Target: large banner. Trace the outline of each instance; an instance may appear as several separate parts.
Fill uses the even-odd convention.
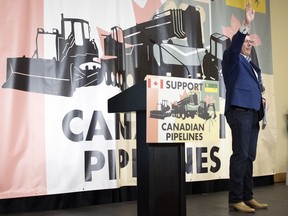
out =
[[[246,0],[122,0],[0,0],[1,7],[0,62],[0,198],[10,198],[116,188],[123,186],[136,185],[137,176],[136,163],[136,120],[135,113],[107,113],[107,99],[142,81],[149,75],[182,79],[191,79],[191,83],[206,86],[209,93],[202,91],[179,92],[180,96],[172,101],[174,113],[182,99],[187,98],[202,103],[194,117],[198,124],[191,127],[191,131],[198,129],[202,134],[193,142],[186,142],[185,150],[186,172],[186,181],[198,181],[228,178],[229,159],[231,152],[231,134],[224,115],[225,91],[221,69],[222,52],[229,46],[232,36],[242,24]],[[251,1],[257,13],[249,36],[255,41],[252,60],[261,67],[266,91],[264,97],[268,100],[267,125],[260,133],[257,158],[255,162],[254,176],[274,174],[274,157],[276,138],[276,130],[271,45],[269,0]],[[174,116],[158,120],[166,125]],[[154,108],[159,102],[165,107],[164,95],[160,101],[155,101]],[[194,103],[188,109],[195,109]]]

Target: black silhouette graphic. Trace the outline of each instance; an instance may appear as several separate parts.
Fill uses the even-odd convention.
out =
[[[96,85],[102,82],[103,78],[97,62],[93,61],[93,57],[98,57],[98,50],[94,40],[90,40],[89,29],[89,24],[87,21],[80,19],[72,19],[64,18],[62,13],[61,26],[61,33],[56,28],[50,33],[39,28],[37,31],[36,42],[36,50],[31,59],[24,56],[21,58],[7,58],[7,79],[3,86],[5,88],[11,88],[31,92],[43,93],[47,94],[67,96],[72,96],[76,88],[84,86]],[[52,59],[44,59],[39,57],[38,39],[47,36],[51,38],[55,41],[55,53]]]
[[[200,61],[196,64],[186,65],[180,60],[187,57],[181,55],[184,49],[189,49],[189,53],[193,48],[196,52],[198,48],[203,48],[201,28],[200,17],[200,12],[194,7],[190,6],[184,11],[180,9],[165,11],[154,16],[152,20],[142,23],[128,29],[124,30],[118,27],[113,27],[111,35],[106,36],[104,41],[105,51],[105,55],[110,56],[116,56],[116,58],[111,60],[104,60],[101,69],[105,74],[106,84],[120,87],[122,90],[143,80],[146,75],[156,75],[178,77],[186,77],[197,78],[198,73],[202,74]]]
[[[193,6],[188,6],[186,10],[178,9],[171,9],[157,14],[150,20],[124,30],[118,26],[112,27],[110,35],[104,35],[104,54],[105,58],[99,59],[98,49],[94,39],[90,39],[90,25],[86,20],[61,17],[61,31],[55,29],[50,33],[40,28],[37,30],[35,54],[30,58],[24,57],[12,58],[7,58],[7,69],[6,81],[1,87],[16,89],[29,92],[71,97],[77,88],[100,85],[105,79],[105,84],[114,86],[124,90],[144,80],[147,75],[157,75],[219,81],[219,96],[225,100],[225,88],[222,74],[221,61],[224,50],[230,45],[231,41],[229,37],[216,32],[210,35],[210,51],[206,50],[202,60],[197,49],[203,49],[200,14],[200,10]],[[55,47],[49,47],[56,52],[51,58],[40,58],[39,53],[38,40],[44,36],[52,37],[55,42]],[[220,137],[225,139],[225,121],[222,114],[220,114]],[[254,46],[251,52],[252,61],[258,66],[258,60]],[[201,104],[205,113],[206,106],[210,105]],[[180,111],[176,107],[173,112]],[[164,112],[164,117],[168,114]]]
[[[230,45],[231,41],[227,36],[217,33],[213,33],[210,37],[210,51],[209,53],[206,49],[206,53],[203,59],[203,70],[206,77],[206,80],[219,80],[219,72],[222,68],[221,64],[223,53]]]
[[[160,105],[160,109],[158,110],[151,110],[150,113],[150,118],[163,119],[167,117],[182,118],[183,120],[186,118],[192,118],[192,119],[197,115],[201,118],[205,120],[214,119],[216,118],[215,104],[213,103],[208,103],[204,100],[199,101],[199,94],[195,93],[194,93],[177,102],[171,103],[171,108],[168,104],[168,100],[162,100],[162,102]]]
[[[123,90],[143,80],[146,75],[157,75],[179,77],[203,78],[200,60],[196,54],[192,63],[184,63],[182,59],[189,59],[181,53],[193,50],[197,53],[197,48],[203,48],[200,18],[200,12],[194,6],[189,6],[186,10],[178,9],[165,11],[154,16],[152,20],[138,24],[128,29],[123,30],[118,26],[111,28],[111,34],[106,36],[104,40],[104,55],[112,58],[103,58],[100,62],[94,58],[99,58],[97,46],[94,40],[90,40],[90,27],[88,22],[82,19],[64,18],[62,14],[61,25],[61,31],[54,29],[53,32],[45,32],[42,28],[37,30],[35,54],[30,58],[25,56],[17,58],[7,58],[7,72],[6,81],[2,87],[16,89],[31,92],[71,97],[76,88],[99,85],[105,79],[105,84],[116,86]],[[38,39],[45,36],[53,37],[55,41],[55,55],[49,59],[39,57]]]

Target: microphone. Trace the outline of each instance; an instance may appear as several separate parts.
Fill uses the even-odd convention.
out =
[[[154,41],[156,40],[150,39],[150,41],[152,44],[156,44],[157,45],[164,50],[171,56],[176,60],[184,67],[187,72],[187,74],[188,78],[192,78],[191,74],[187,66],[175,56],[164,47],[160,44],[158,44]]]

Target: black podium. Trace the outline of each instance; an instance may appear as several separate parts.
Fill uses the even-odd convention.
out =
[[[160,216],[164,215],[171,216],[186,216],[185,176],[185,143],[146,143],[146,80],[122,92],[108,100],[108,112],[127,112],[136,111],[137,143],[137,216]]]

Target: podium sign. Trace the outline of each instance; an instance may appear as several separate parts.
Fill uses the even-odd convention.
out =
[[[146,77],[147,92],[146,96],[147,138],[147,143],[174,143],[197,142],[214,142],[219,140],[219,100],[218,83],[217,81],[181,78],[158,76],[149,76]]]

